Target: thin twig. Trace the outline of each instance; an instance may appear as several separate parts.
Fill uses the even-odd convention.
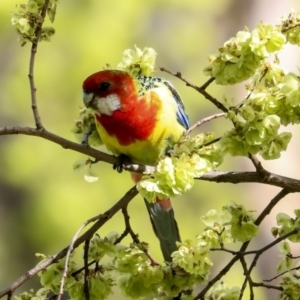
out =
[[[122,234],[118,237],[114,243],[114,245],[115,245],[121,242],[129,233],[128,229],[126,228],[125,228]]]
[[[85,145],[88,145],[88,141],[89,137],[93,132],[94,130],[95,132],[96,128],[95,124],[93,124],[89,127],[88,131],[86,131],[83,135],[81,143]]]
[[[126,228],[126,229],[130,235],[134,243],[139,245],[141,246],[143,251],[149,259],[151,262],[151,264],[152,266],[159,265],[159,264],[152,256],[149,252],[147,248],[139,239],[137,234],[135,234],[131,226],[130,221],[130,217],[128,213],[127,207],[123,207],[122,210],[123,215]]]
[[[239,260],[239,256],[234,256],[226,266],[212,279],[208,282],[208,283],[202,290],[194,299],[194,300],[203,299],[205,295],[211,287],[225,275],[231,268],[235,263],[235,262]]]
[[[70,256],[74,249],[74,245],[80,233],[83,229],[85,227],[90,223],[96,221],[98,216],[96,216],[84,222],[79,228],[76,232],[72,239],[72,240],[68,248],[65,259],[65,263],[63,275],[61,280],[59,293],[56,300],[60,300],[62,296],[64,291],[64,287],[65,281],[67,277],[68,273],[68,269]],[[85,242],[89,241],[89,239],[85,241]]]
[[[239,300],[241,300],[243,298],[244,290],[245,290],[247,286],[247,282],[251,282],[252,280],[249,273],[248,272],[247,264],[243,255],[242,257],[241,255],[240,260],[243,270],[245,278],[240,291],[239,296]],[[250,284],[249,286],[250,288],[250,299],[253,299],[253,294],[254,296],[253,289]]]
[[[252,280],[251,279],[250,275],[252,271],[255,266],[258,259],[261,254],[281,241],[281,240],[287,238],[285,237],[281,237],[264,247],[259,250],[255,251],[256,253],[251,265],[250,266],[247,273],[246,272],[244,282],[243,284],[240,293],[240,300],[242,296],[246,287],[248,281],[249,281],[250,289],[251,289]],[[275,196],[261,213],[255,221],[255,225],[259,226],[263,220],[271,211],[278,202],[282,199],[289,193],[287,190],[283,189]],[[289,237],[290,233],[288,233]]]
[[[88,281],[89,271],[88,257],[89,251],[90,239],[85,241],[84,252],[84,292],[85,298],[86,300],[90,300],[89,283]]]
[[[216,138],[208,142],[203,144],[201,147],[206,147],[212,144],[216,143],[221,140],[221,137],[217,138]]]
[[[140,240],[138,238],[138,234],[135,234],[131,226],[130,221],[130,217],[128,213],[127,207],[123,207],[122,209],[122,213],[124,218],[125,226],[126,230],[130,235],[134,243],[139,244],[140,242]]]
[[[136,187],[134,186],[116,203],[108,210],[104,213],[94,217],[89,220],[97,220],[95,224],[84,233],[74,242],[73,247],[74,249],[84,242],[92,237],[96,231],[100,228],[111,218],[120,210],[130,202],[138,193]],[[21,285],[36,274],[50,265],[56,262],[60,259],[66,256],[70,246],[67,246],[56,254],[51,256],[47,259],[28,271],[14,282],[6,288],[0,292],[0,298],[13,292]]]
[[[224,247],[218,248],[213,247],[209,249],[211,250],[209,251],[221,251],[229,253],[233,255],[244,255],[244,253],[240,253],[240,252],[228,249]]]
[[[267,215],[270,214],[271,210],[277,205],[280,200],[284,198],[284,197],[290,193],[290,191],[286,189],[282,189],[268,204],[260,214],[255,221],[255,225],[259,226],[260,224]]]
[[[9,292],[11,293],[8,293],[7,298],[7,300],[11,300],[13,295],[13,292]]]
[[[190,127],[184,134],[184,135],[188,135],[195,129],[203,124],[212,120],[218,118],[225,116],[225,113],[218,113],[220,114],[215,114],[211,116],[204,118],[200,120]]]
[[[206,83],[199,87],[193,84],[184,78],[180,72],[172,72],[168,70],[165,68],[160,68],[160,70],[176,77],[186,83],[186,85],[194,89],[204,96],[205,98],[211,102],[219,109],[226,113],[228,112],[228,110],[222,103],[212,96],[207,92],[206,93],[206,89],[214,80],[214,78],[210,78]]]
[[[204,90],[208,89],[207,88],[215,79],[216,78],[212,77],[208,79],[204,84],[199,87],[199,89]]]
[[[264,247],[256,251],[256,254],[249,268],[248,272],[249,276],[250,274],[255,266],[256,266],[258,260],[261,254],[265,252],[272,247],[289,237],[300,232],[300,226],[299,226],[297,227],[291,231],[279,237],[272,242],[268,244]]]
[[[266,279],[262,280],[265,282],[270,282],[277,279],[287,273],[290,273],[292,271],[299,270],[300,268],[300,266],[298,266],[293,268],[292,268],[288,270],[282,272],[274,277],[270,279]]]
[[[85,266],[86,268],[85,264],[83,267],[75,271],[71,274],[71,276],[76,277],[76,275],[80,274],[84,269],[85,271]],[[95,263],[97,262],[94,260],[93,260],[87,264],[88,267],[94,264]]]
[[[268,173],[263,167],[261,163],[257,158],[255,155],[249,154],[248,156],[252,162],[257,172],[262,175],[265,176],[269,175],[269,171]]]
[[[34,74],[35,59],[39,42],[40,37],[42,32],[42,28],[50,0],[45,0],[44,5],[42,9],[40,17],[41,17],[41,21],[37,26],[35,32],[35,40],[32,42],[30,59],[29,66],[29,74],[28,74],[30,86],[31,98],[31,105],[35,122],[37,130],[38,129],[43,129],[43,127],[39,113],[37,104],[36,91],[35,83]]]
[[[274,289],[276,290],[283,291],[283,288],[281,286],[269,285],[262,283],[260,283],[252,282],[253,287],[263,287],[269,289]]]

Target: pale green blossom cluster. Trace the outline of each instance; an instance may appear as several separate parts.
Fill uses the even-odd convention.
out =
[[[292,135],[288,132],[279,133],[278,131],[280,126],[280,118],[276,115],[265,116],[263,119],[258,119],[253,122],[249,123],[246,122],[242,124],[240,123],[233,129],[225,133],[221,139],[221,144],[227,152],[234,156],[247,156],[250,154],[255,154],[259,153],[265,159],[276,159],[280,157],[282,151],[286,151],[287,146],[291,139]],[[236,115],[234,115],[232,119],[236,119]]]
[[[80,107],[79,112],[79,117],[75,120],[74,125],[74,126],[71,130],[71,131],[75,136],[78,142],[82,143],[85,138],[86,133],[90,131],[91,130],[90,134],[88,136],[87,142],[90,146],[95,147],[101,146],[103,143],[97,130],[96,129],[95,119],[93,110],[89,108],[84,107]]]
[[[235,286],[231,288],[230,288],[223,282],[219,282],[219,283],[214,285],[208,292],[205,296],[204,300],[238,300],[240,295],[239,296],[240,291],[239,287]]]
[[[136,46],[134,49],[128,49],[124,51],[122,57],[122,61],[117,65],[117,69],[120,70],[126,71],[130,73],[134,76],[137,75],[152,76],[155,70],[155,62],[157,54],[153,48],[146,47],[142,50]]]
[[[102,238],[96,234],[90,241],[88,252],[88,263],[95,262],[89,267],[87,276],[90,300],[104,300],[109,295],[113,293],[112,287],[117,285],[126,296],[132,299],[140,299],[152,295],[152,298],[159,300],[170,299],[182,292],[183,299],[189,299],[190,293],[195,284],[207,281],[209,272],[209,265],[206,272],[200,275],[195,272],[189,273],[175,263],[164,265],[160,265],[152,262],[146,254],[145,251],[147,244],[132,244],[128,247],[121,244],[116,243],[119,236],[116,232],[111,232],[106,237]],[[36,293],[32,292],[25,300],[30,299],[38,294],[46,294],[50,292],[58,294],[65,266],[65,259],[62,259],[48,267],[39,273],[43,289]],[[84,289],[85,275],[83,270],[78,272],[73,255],[69,262],[68,272],[65,281],[64,289],[69,295],[72,300],[84,300],[86,296]],[[211,264],[203,253],[203,258],[205,262]],[[42,298],[36,300],[43,300],[46,296]]]
[[[278,95],[280,99],[282,106],[278,110],[277,114],[281,117],[281,122],[283,125],[294,124],[300,124],[300,81],[299,76],[293,73],[289,73],[284,77],[284,82],[281,86],[280,92],[279,90]]]
[[[205,224],[206,228],[197,238],[206,241],[212,247],[220,247],[221,245],[233,243],[234,241],[231,232],[231,227],[230,222],[232,218],[231,213],[227,210],[223,210],[220,212],[216,212],[218,210],[212,209],[201,217],[201,221]]]
[[[254,75],[257,69],[263,64],[264,60],[272,54],[276,53],[282,49],[286,41],[285,35],[281,33],[281,27],[270,25],[271,24],[260,23],[251,33],[247,28],[242,31],[239,31],[236,36],[227,41],[223,46],[218,49],[218,53],[209,57],[209,65],[204,70],[205,75],[206,75],[216,78],[216,83],[224,85],[233,84],[244,81]]]
[[[220,143],[224,151],[234,156],[246,156],[250,154],[259,154],[265,159],[276,159],[281,156],[281,152],[286,150],[293,134],[287,132],[280,132],[281,125],[296,124],[300,123],[300,79],[295,73],[287,73],[280,67],[278,58],[276,56],[273,62],[264,60],[282,49],[286,42],[299,45],[300,27],[300,15],[292,11],[289,15],[282,18],[281,23],[277,26],[261,23],[251,32],[246,29],[238,33],[236,37],[232,38],[219,49],[219,53],[211,59],[211,63],[206,69],[207,74],[216,78],[216,82],[220,84],[232,84],[251,78],[251,82],[247,85],[248,95],[237,107],[230,108],[226,117],[233,122],[234,128],[224,133]]]
[[[153,298],[161,300],[175,297],[182,292],[184,294],[198,282],[203,282],[205,276],[187,272],[174,262],[173,264],[163,265],[157,265],[152,263],[144,252],[140,249],[139,245],[131,245],[120,250],[114,260],[114,266],[118,273],[117,284],[126,296],[134,299],[138,299],[152,295]]]
[[[210,247],[209,243],[202,239],[198,239],[196,244],[191,240],[186,240],[182,242],[177,242],[178,250],[172,253],[173,262],[175,263],[189,274],[194,274],[203,277],[203,283],[207,281],[210,270],[213,264],[211,260],[210,260],[208,256],[210,251]]]
[[[213,143],[208,146],[204,145],[215,139],[213,133],[205,133],[192,137],[184,136],[174,147],[174,149],[170,155],[162,157],[158,163],[156,170],[153,174],[145,174],[142,181],[137,184],[137,188],[142,196],[151,202],[155,202],[157,197],[162,199],[175,197],[191,190],[194,184],[194,178],[199,177],[217,167],[222,162],[224,154],[219,144],[220,143]]]
[[[112,293],[112,288],[115,284],[115,282],[110,271],[112,266],[106,265],[107,271],[103,265],[101,268],[90,268],[87,276],[90,299],[93,300],[102,300],[106,299],[108,295]],[[76,263],[72,255],[69,261],[68,266],[68,272],[65,281],[64,290],[68,293],[72,300],[82,300],[86,299],[86,294],[84,290],[84,276],[83,272],[76,272],[77,268]],[[44,270],[39,273],[41,285],[48,291],[51,291],[58,295],[61,283],[61,282],[65,267],[65,259],[62,259],[57,262],[49,266]],[[117,251],[114,247],[118,247],[113,244],[116,239],[117,234],[114,231],[102,239],[96,234],[91,241],[89,251],[89,261],[95,260],[98,261],[105,255],[112,256],[112,252],[116,255]]]
[[[279,67],[278,61],[266,64],[263,69],[261,69],[253,79],[252,86],[252,90],[247,99],[242,103],[242,107],[238,110],[246,121],[252,122],[254,120],[259,120],[267,116],[275,115],[280,118],[280,124],[284,125],[293,124],[300,124],[300,81],[298,76],[293,73],[289,73],[285,74],[284,70]],[[260,76],[261,80],[258,79]]]
[[[21,4],[16,6],[15,12],[11,13],[11,21],[12,25],[16,28],[18,35],[18,40],[22,46],[29,42],[36,42],[36,30],[38,26],[42,24],[44,20],[41,15],[45,0],[30,0],[25,4]],[[43,26],[41,30],[40,41],[50,41],[51,36],[54,35],[55,31],[53,27],[49,27]],[[50,21],[53,22],[55,18],[57,3],[58,0],[50,0],[48,5],[47,14]]]
[[[118,233],[113,231],[103,238],[102,238],[97,234],[94,235],[93,240],[92,238],[89,245],[89,249],[88,258],[91,260],[99,261],[106,255],[110,257],[115,257],[115,256],[119,250],[117,245],[114,244],[118,237],[120,237]]]
[[[29,292],[26,291],[21,293],[17,295],[14,295],[14,299],[17,300],[44,300],[49,299],[48,295],[50,292],[51,291],[45,288],[41,288],[35,292],[34,291],[32,288]]]
[[[288,240],[295,243],[300,242],[300,209],[297,209],[293,212],[295,213],[295,217],[293,218],[289,216],[289,215],[285,213],[281,213],[277,214],[276,218],[278,227],[276,227],[272,228],[272,232],[275,237],[277,236],[281,236],[286,234],[297,228],[299,228],[298,233],[295,234],[288,237]]]
[[[103,145],[101,138],[96,128],[94,113],[91,109],[84,107],[80,107],[79,112],[79,117],[75,121],[74,125],[71,131],[75,136],[75,137],[79,143],[86,143],[92,147],[98,147]],[[99,179],[98,176],[92,167],[93,163],[89,158],[84,160],[78,160],[73,163],[73,171],[77,173],[84,170],[84,178],[87,182],[91,183],[95,182]]]
[[[246,210],[243,206],[237,204],[233,202],[229,205],[223,207],[223,210],[228,212],[231,216],[231,220],[227,223],[231,226],[231,235],[233,239],[240,242],[244,242],[248,241],[257,235],[259,227],[254,223],[255,219],[253,215],[253,211]]]
[[[290,245],[289,244],[287,241],[283,241],[285,242],[280,243],[278,247],[279,249],[280,254],[279,256],[281,259],[278,264],[276,269],[277,273],[281,272],[283,270],[290,270],[292,267],[293,262]]]
[[[279,244],[280,260],[277,265],[276,269],[277,273],[284,271],[284,274],[279,284],[283,289],[281,295],[281,299],[288,299],[295,300],[300,298],[300,266],[299,262],[293,267],[293,263],[297,257],[294,257],[291,252],[291,248],[288,241],[285,240]],[[274,237],[280,237],[289,233],[294,230],[298,232],[286,238],[291,242],[296,243],[300,243],[300,210],[298,209],[294,211],[295,217],[291,217],[285,213],[281,213],[277,214],[276,218],[278,227],[272,227],[272,233]]]
[[[225,42],[223,46],[219,48],[216,54],[209,56],[209,65],[204,68],[204,74],[215,78],[217,83],[222,85],[235,84],[243,81],[253,76],[258,68],[265,63],[265,59],[277,53],[282,50],[286,42],[300,46],[300,15],[293,11],[288,15],[283,17],[280,24],[276,26],[260,22],[251,33],[246,27],[243,31],[239,31],[236,36]]]
[[[280,296],[280,299],[296,300],[300,299],[300,270],[298,269],[299,270],[295,270],[294,275],[291,271],[287,273],[282,276],[282,281],[279,283],[283,290]],[[300,268],[299,264],[298,267]]]
[[[291,44],[300,46],[300,14],[296,13],[293,9],[291,13],[281,18],[282,26],[281,31],[285,34],[287,41]]]
[[[240,107],[234,110],[230,110],[227,116],[234,124],[234,128],[225,133],[221,140],[221,143],[225,150],[232,155],[242,155],[255,154],[259,153],[265,159],[276,159],[280,157],[282,151],[286,150],[292,136],[290,132],[279,132],[280,126],[300,122],[300,95],[299,88],[300,82],[298,77],[292,73],[286,74],[279,66],[277,61],[270,63],[266,63],[257,73],[253,78],[249,88],[250,92],[246,99],[240,105]]]
[[[112,292],[112,286],[114,285],[114,281],[110,273],[106,272],[102,272],[102,270],[94,271],[90,270],[88,278],[88,284],[89,300],[105,300]],[[86,293],[84,290],[84,283],[83,279],[81,280],[76,280],[73,284],[65,288],[72,300],[86,300]]]
[[[122,249],[119,254],[115,260],[115,265],[121,275],[118,279],[117,283],[124,293],[126,295],[132,298],[137,298],[145,296],[152,293],[154,290],[154,285],[158,284],[163,278],[163,274],[158,266],[151,266],[151,265],[146,255],[139,247],[132,245],[131,247]]]
[[[73,170],[75,173],[79,173],[80,171],[84,170],[84,178],[87,182],[92,183],[96,182],[99,178],[97,174],[94,170],[92,166],[93,166],[93,161],[90,160],[90,159],[87,159],[83,160],[78,160],[73,163]]]
[[[50,265],[50,266],[43,270],[39,273],[41,285],[48,290],[50,290],[56,294],[58,294],[60,289],[60,285],[62,277],[63,272],[65,267],[65,259],[62,259],[57,262]],[[68,289],[72,284],[76,283],[76,282],[75,278],[71,276],[71,273],[75,271],[76,269],[76,263],[71,259],[69,263],[69,271],[65,279],[66,280],[65,287]],[[41,258],[44,258],[41,262],[45,259],[46,259],[46,257],[40,255]]]
[[[201,217],[202,222],[206,225],[206,227],[202,234],[198,235],[198,239],[206,241],[211,247],[221,247],[224,245],[232,243],[236,241],[240,242],[244,242],[249,240],[257,235],[258,230],[258,226],[254,222],[253,212],[245,209],[243,206],[233,202],[229,205],[224,207],[220,213],[213,209],[208,212],[208,213]]]

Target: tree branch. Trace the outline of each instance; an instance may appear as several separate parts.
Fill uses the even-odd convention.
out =
[[[89,146],[73,142],[55,134],[45,129],[46,128],[39,129],[28,127],[12,126],[14,127],[0,127],[0,135],[16,135],[20,134],[40,137],[55,143],[61,146],[65,149],[70,149],[75,151],[89,156],[94,158],[99,161],[103,161],[112,165],[116,163],[117,161],[116,157],[100,151]],[[146,166],[135,164],[125,164],[124,169],[128,171],[139,172],[139,173],[148,172],[154,172],[156,167],[150,166]]]
[[[283,188],[291,192],[300,192],[300,180],[298,180],[272,173],[267,172],[268,176],[262,176],[257,172],[234,172],[212,171],[205,174],[200,178],[195,179],[206,181],[221,183],[231,183],[235,184],[240,183],[259,183],[271,185]],[[53,142],[61,146],[65,149],[70,149],[94,158],[99,161],[103,161],[112,165],[117,162],[116,157],[105,153],[90,147],[91,146],[76,143],[63,138],[44,129],[38,129],[30,127],[23,127],[16,126],[12,127],[0,127],[0,135],[13,135],[22,134],[32,136],[37,136]],[[147,166],[136,164],[124,164],[124,170],[141,173],[146,172],[150,173],[155,171],[155,166]]]
[[[230,172],[216,171],[212,171],[205,174],[201,177],[196,179],[200,180],[221,183],[231,183],[235,184],[242,183],[259,183],[271,185],[283,188],[290,192],[300,192],[300,180],[295,179],[268,172],[269,176],[263,177],[257,172]]]

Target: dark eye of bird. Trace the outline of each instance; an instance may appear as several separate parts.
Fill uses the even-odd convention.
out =
[[[109,82],[102,82],[98,85],[97,90],[100,92],[104,92],[108,90],[111,85]]]

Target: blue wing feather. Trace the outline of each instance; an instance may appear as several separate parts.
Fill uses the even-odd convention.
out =
[[[175,88],[173,87],[171,83],[167,81],[163,81],[164,84],[168,87],[172,94],[175,101],[176,101],[177,107],[177,121],[187,129],[190,127],[189,119],[186,111],[182,100]]]

